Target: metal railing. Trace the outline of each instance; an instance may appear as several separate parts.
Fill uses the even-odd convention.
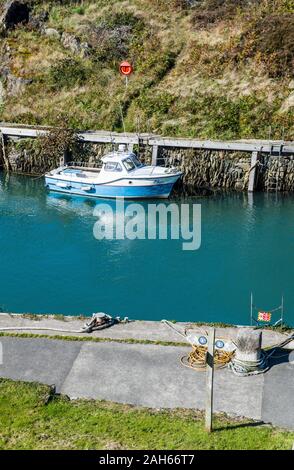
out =
[[[66,162],[65,165],[66,167],[85,168],[97,170],[101,170],[102,167],[102,163],[100,162],[96,162],[91,166],[89,166],[89,162],[78,162],[72,161],[70,162]]]

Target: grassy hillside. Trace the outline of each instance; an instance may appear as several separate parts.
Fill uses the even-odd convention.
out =
[[[7,32],[0,40],[2,61],[14,77],[22,79],[19,92],[8,89],[0,109],[0,120],[36,124],[51,124],[66,123],[76,128],[100,128],[123,131],[123,120],[127,131],[154,132],[169,135],[179,135],[215,138],[277,138],[294,139],[294,0],[109,0],[57,1],[30,1],[32,21]],[[126,90],[123,79],[118,72],[118,65],[123,58],[133,62],[135,71]],[[2,73],[3,88],[7,87],[7,74]]]

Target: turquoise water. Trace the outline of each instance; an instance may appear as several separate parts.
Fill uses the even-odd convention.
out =
[[[117,316],[127,316],[134,319],[159,320],[163,318],[185,321],[220,321],[241,324],[250,323],[250,290],[254,292],[256,304],[263,309],[269,309],[279,305],[282,293],[285,297],[285,322],[294,325],[294,291],[293,287],[294,253],[294,228],[293,217],[294,197],[289,195],[256,194],[252,200],[245,194],[222,195],[204,198],[195,198],[184,201],[202,203],[202,244],[198,251],[183,251],[181,240],[96,240],[93,235],[93,226],[97,219],[92,215],[95,205],[110,202],[49,194],[43,188],[43,180],[20,176],[11,176],[0,174],[0,258],[1,268],[0,291],[0,308],[4,311],[41,313],[84,314],[101,311]]]

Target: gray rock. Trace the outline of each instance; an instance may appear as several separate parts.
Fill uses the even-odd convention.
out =
[[[58,39],[62,38],[61,37],[60,33],[55,29],[53,28],[45,28],[44,31],[44,33],[46,36]]]
[[[17,24],[24,23],[28,23],[30,15],[30,10],[29,6],[25,1],[15,0],[8,0],[3,6],[1,10],[2,14],[0,18],[0,30],[5,31],[14,28]]]
[[[30,15],[29,26],[30,28],[34,30],[36,30],[42,32],[44,28],[44,24],[48,19],[48,12],[44,11],[37,15],[31,16]]]
[[[30,79],[26,79],[19,77],[17,77],[11,73],[9,73],[6,79],[6,94],[9,96],[15,96],[19,95],[24,92],[25,86],[29,84],[33,81]]]
[[[85,42],[81,42],[81,40],[77,37],[69,33],[64,32],[61,37],[61,41],[64,47],[70,50],[73,54],[80,55],[84,57],[88,55],[90,51],[90,45]]]

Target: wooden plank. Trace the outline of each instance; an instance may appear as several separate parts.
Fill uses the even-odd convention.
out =
[[[138,136],[134,134],[134,135],[129,136],[124,134],[92,133],[78,133],[77,136],[80,140],[85,142],[102,143],[125,144],[138,144],[139,142]]]
[[[190,148],[221,151],[260,152],[277,155],[294,155],[294,142],[270,141],[255,140],[247,141],[220,141],[202,140],[186,138],[181,138],[163,137],[155,135],[143,134],[121,133],[113,133],[109,131],[100,130],[96,131],[78,132],[77,135],[80,140],[85,142],[108,143],[134,145],[138,145],[139,141],[145,145],[181,148]],[[46,134],[52,130],[52,127],[38,127],[0,123],[0,132],[9,137],[37,137]]]
[[[149,144],[154,145],[166,147],[185,148],[192,148],[212,150],[219,151],[225,150],[232,151],[242,151],[251,152],[255,150],[259,150],[260,146],[255,144],[234,142],[212,141],[208,141],[191,139],[177,138],[179,139],[170,138],[166,138],[154,137],[149,139]]]
[[[0,126],[0,132],[7,136],[27,137],[31,137],[34,138],[46,134],[50,131],[46,130],[37,129],[29,128],[20,128],[4,127]]]
[[[208,335],[208,348],[206,356],[206,397],[205,420],[205,428],[207,432],[211,432],[212,430],[213,403],[213,390],[214,368],[214,360],[215,338],[215,328],[211,328]]]
[[[186,148],[191,148],[207,150],[224,151],[232,151],[249,152],[251,153],[255,151],[274,154],[276,155],[289,154],[294,154],[294,144],[290,143],[286,145],[279,143],[270,143],[267,141],[248,142],[232,141],[206,141],[202,140],[178,138],[179,139],[168,138],[153,137],[149,139],[149,145],[156,145],[165,147]]]

